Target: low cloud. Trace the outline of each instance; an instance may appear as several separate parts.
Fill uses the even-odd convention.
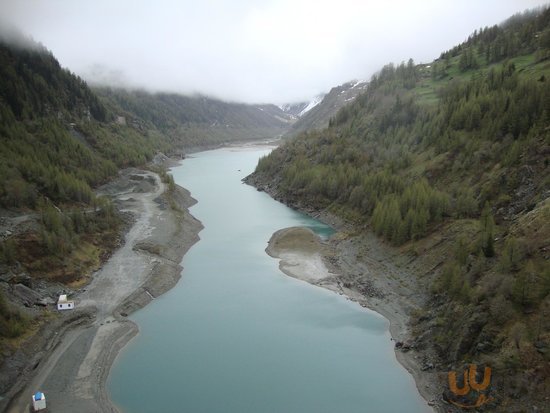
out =
[[[510,15],[545,3],[537,0],[466,0],[459,2],[452,0],[390,0],[384,1],[350,0],[331,1],[321,0],[235,0],[230,2],[218,0],[192,1],[162,0],[153,3],[145,0],[98,0],[91,2],[68,0],[4,0],[0,5],[0,13],[3,18],[49,48],[64,66],[91,82],[184,93],[202,93],[232,101],[281,103],[305,100],[351,79],[367,79],[385,63],[403,61],[411,57],[416,61],[431,61],[443,51],[462,41],[475,29],[501,22]]]

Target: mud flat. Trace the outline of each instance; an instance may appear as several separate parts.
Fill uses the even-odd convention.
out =
[[[156,173],[144,170],[128,169],[121,172],[118,178],[99,190],[100,194],[111,197],[120,211],[131,214],[134,222],[126,235],[124,243],[94,275],[88,286],[75,297],[77,310],[65,314],[54,322],[43,327],[34,345],[36,353],[12,388],[0,402],[0,410],[10,412],[29,412],[32,394],[38,389],[46,394],[49,409],[58,412],[118,412],[106,393],[105,384],[111,366],[120,349],[138,332],[137,326],[125,317],[144,306],[175,285],[181,276],[181,259],[190,247],[199,240],[198,234],[202,227],[201,223],[189,214],[188,208],[196,202],[185,189],[178,187],[170,193]]]

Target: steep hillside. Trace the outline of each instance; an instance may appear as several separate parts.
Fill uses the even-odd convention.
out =
[[[0,349],[5,338],[12,339],[24,333],[31,323],[14,308],[13,288],[23,283],[30,288],[34,282],[60,283],[55,285],[79,285],[109,254],[120,242],[123,221],[109,201],[94,194],[94,189],[116,176],[121,168],[146,165],[159,152],[169,153],[184,148],[206,146],[233,140],[268,138],[283,134],[292,119],[275,105],[247,105],[227,103],[208,98],[103,89],[92,91],[82,79],[62,67],[50,51],[15,32],[7,39],[0,36],[0,220]],[[170,184],[170,177],[164,174],[163,179]]]
[[[6,349],[17,347],[17,338],[36,326],[36,320],[21,312],[22,304],[36,301],[38,296],[30,287],[39,280],[46,280],[51,283],[69,283],[77,281],[99,266],[102,260],[120,241],[121,220],[109,201],[95,196],[92,189],[114,176],[121,167],[145,164],[157,151],[170,149],[169,141],[154,130],[142,130],[113,123],[114,116],[81,79],[61,67],[56,59],[47,49],[18,35],[16,46],[0,40],[0,201],[0,336],[1,360],[7,354]]]
[[[155,151],[167,147],[166,140],[159,135],[150,135],[142,131],[110,123],[114,117],[81,79],[62,68],[50,52],[41,46],[15,47],[0,42],[0,112],[2,119],[0,128],[3,144],[0,150],[2,173],[0,177],[0,205],[5,207],[34,206],[37,198],[46,196],[52,200],[61,202],[82,200],[72,187],[79,186],[85,192],[89,192],[91,185],[96,185],[116,172],[116,167],[142,163],[151,158]],[[18,191],[10,190],[17,185]]]
[[[284,134],[294,119],[275,105],[250,105],[224,102],[206,97],[198,96],[193,97],[163,93],[153,94],[142,91],[128,91],[119,89],[103,88],[93,89],[111,110],[124,118],[124,122],[132,124],[134,118],[145,120],[168,136],[180,146],[191,147],[215,144],[235,140],[240,140],[268,138]]]
[[[331,117],[333,117],[340,108],[354,100],[359,94],[365,90],[366,82],[355,81],[349,82],[331,89],[328,94],[319,96],[307,105],[298,113],[299,119],[292,126],[288,133],[289,136],[294,136],[306,130],[321,129],[327,127]]]
[[[300,117],[306,110],[310,104],[310,102],[297,102],[299,103],[287,104],[281,105],[280,108],[283,112],[296,118]]]
[[[457,370],[470,363],[485,364],[493,369],[490,410],[513,412],[526,411],[527,406],[548,406],[550,367],[550,261],[550,169],[550,85],[550,9],[515,16],[503,25],[482,29],[429,65],[388,65],[373,77],[364,93],[336,113],[327,129],[304,133],[263,158],[249,181],[288,203],[308,210],[327,211],[353,224],[359,234],[365,226],[400,251],[418,285],[428,285],[427,290],[418,289],[417,294],[427,294],[427,306],[411,316],[414,334],[410,346],[435,356],[434,368],[442,372]],[[463,404],[475,403],[465,396]]]

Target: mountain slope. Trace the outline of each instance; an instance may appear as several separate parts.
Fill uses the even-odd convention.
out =
[[[103,102],[115,112],[126,118],[137,118],[146,121],[165,134],[169,136],[179,145],[188,147],[214,144],[234,140],[269,138],[283,134],[294,120],[275,105],[250,105],[224,102],[205,97],[197,96],[193,97],[163,93],[152,94],[147,92],[105,88],[97,88],[93,90],[101,97]]]
[[[435,357],[434,367],[442,372],[459,369],[471,362],[493,367],[492,409],[520,412],[527,405],[547,406],[549,369],[550,329],[547,316],[550,306],[550,225],[550,125],[549,120],[550,96],[550,13],[549,8],[516,16],[502,25],[481,30],[428,65],[387,65],[370,82],[365,92],[331,118],[329,129],[302,134],[262,159],[249,181],[292,205],[311,210],[326,210],[354,224],[358,231],[365,226],[401,251],[413,276],[417,267],[418,294],[427,294],[427,307],[413,315],[412,346]]]
[[[92,91],[82,79],[62,67],[52,54],[44,47],[18,34],[7,39],[0,36],[0,208],[0,348],[4,338],[20,337],[30,325],[30,321],[16,312],[11,295],[13,285],[24,282],[30,285],[36,280],[66,284],[82,282],[119,243],[123,221],[109,200],[95,196],[93,189],[113,178],[121,168],[146,165],[159,152],[169,153],[191,147],[203,147],[233,140],[268,138],[283,134],[292,119],[275,105],[247,105],[227,103],[208,98],[103,89]],[[160,174],[167,183],[171,182],[167,174]]]
[[[287,114],[294,117],[294,118],[298,118],[304,114],[307,110],[306,110],[311,104],[311,102],[300,102],[296,103],[290,104],[285,104],[280,106],[280,109]]]
[[[334,116],[339,109],[345,105],[349,104],[357,96],[365,90],[366,82],[355,81],[349,82],[331,89],[328,94],[318,96],[302,109],[298,114],[299,119],[292,126],[287,135],[294,136],[306,130],[321,129],[328,127],[329,119]]]
[[[89,191],[89,186],[98,184],[116,171],[116,167],[142,163],[149,159],[160,148],[166,148],[166,140],[159,136],[151,136],[131,128],[109,123],[113,116],[81,79],[62,68],[50,52],[41,46],[23,48],[0,43],[0,111],[2,118],[0,133],[4,144],[0,153],[3,171],[0,180],[0,206],[34,206],[33,198],[45,196],[58,201],[81,201],[69,193],[62,194],[60,180],[72,181]],[[19,195],[5,186],[12,185],[15,178],[21,185],[19,192],[24,193],[25,200],[14,199]]]
[[[123,167],[142,165],[149,160],[159,151],[169,151],[172,146],[169,139],[154,129],[142,129],[114,123],[115,117],[83,80],[62,67],[48,49],[24,39],[15,45],[0,41],[0,141],[0,204],[2,219],[0,223],[0,274],[22,274],[65,282],[70,282],[85,275],[96,260],[89,258],[103,256],[114,247],[121,222],[108,201],[95,196],[92,189],[112,178]],[[25,222],[20,231],[14,231],[14,223]]]

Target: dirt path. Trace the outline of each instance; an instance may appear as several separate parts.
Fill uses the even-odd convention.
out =
[[[32,394],[38,390],[45,392],[49,411],[73,413],[118,412],[111,403],[105,390],[105,383],[111,365],[119,351],[138,331],[137,326],[119,314],[121,307],[128,313],[143,306],[160,294],[171,288],[179,278],[181,270],[179,263],[187,249],[198,240],[198,233],[202,227],[186,210],[194,202],[187,191],[180,188],[173,196],[182,211],[177,213],[168,207],[161,197],[166,188],[157,175],[149,171],[127,170],[122,173],[121,177],[102,191],[113,197],[121,209],[131,212],[135,218],[135,223],[126,235],[124,244],[93,277],[92,281],[76,299],[78,311],[95,311],[96,317],[92,323],[71,330],[64,335],[59,344],[37,368],[23,390],[9,405],[7,413],[29,412]]]

